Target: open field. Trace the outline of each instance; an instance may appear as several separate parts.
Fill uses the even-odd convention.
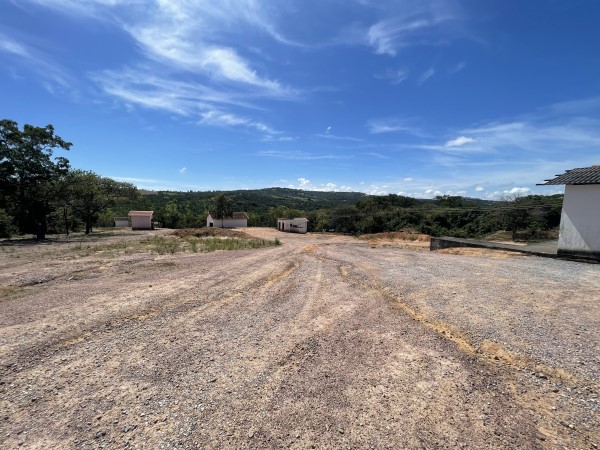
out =
[[[505,448],[596,449],[600,442],[600,265],[486,252],[456,254],[427,252],[422,241],[397,241],[392,235],[379,240],[320,234],[292,235],[269,229],[247,229],[257,239],[271,241],[278,237],[282,244],[231,251],[195,252],[184,235],[175,252],[157,250],[160,242],[174,238],[170,231],[103,233],[91,239],[74,238],[42,244],[0,244],[0,448],[441,448]]]

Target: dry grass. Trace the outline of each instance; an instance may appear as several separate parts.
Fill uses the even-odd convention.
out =
[[[173,231],[172,235],[182,238],[186,238],[195,237],[200,238],[211,237],[230,238],[251,239],[255,238],[244,232],[230,229],[214,228],[188,228],[186,229],[180,229]]]
[[[370,234],[365,234],[360,236],[359,239],[370,240],[394,240],[411,241],[426,242],[430,242],[431,236],[424,234],[418,233],[414,231],[410,230],[403,230],[395,232],[389,232]]]

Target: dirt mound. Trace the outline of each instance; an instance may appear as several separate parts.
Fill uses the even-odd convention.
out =
[[[183,238],[196,237],[200,238],[207,237],[225,237],[232,238],[251,239],[255,239],[248,234],[244,232],[230,229],[218,228],[206,227],[208,228],[192,228],[180,229],[176,230],[171,234],[178,237]]]
[[[432,237],[426,234],[421,234],[411,230],[402,230],[395,232],[389,232],[369,234],[360,235],[359,239],[372,240],[404,240],[424,242],[429,242]]]

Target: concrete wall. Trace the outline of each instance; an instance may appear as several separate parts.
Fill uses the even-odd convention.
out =
[[[586,256],[600,258],[600,185],[566,185],[561,220],[558,247],[558,254],[564,254]]]
[[[127,218],[115,218],[114,221],[114,226],[117,227],[128,227],[129,225],[129,219]]]
[[[278,223],[277,226],[278,230],[287,232],[298,233],[304,234],[307,233],[308,221],[305,219],[278,219]]]
[[[208,215],[207,220],[207,227],[211,227],[236,228],[243,228],[247,227],[247,219],[224,219],[223,221],[219,219],[213,219],[212,216]]]
[[[132,215],[131,217],[130,215],[131,221],[132,229],[136,230],[145,229],[152,229],[152,217],[148,215],[149,216],[142,216]]]

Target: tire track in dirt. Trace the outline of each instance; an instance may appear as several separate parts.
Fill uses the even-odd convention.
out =
[[[400,309],[407,316],[451,342],[467,355],[474,358],[495,373],[494,377],[510,391],[516,402],[525,410],[530,411],[532,415],[543,412],[542,419],[538,426],[538,434],[544,441],[567,444],[564,434],[565,427],[570,431],[571,438],[585,446],[594,446],[598,435],[589,431],[596,424],[600,425],[598,418],[588,417],[589,412],[576,400],[571,398],[570,413],[564,414],[556,409],[562,401],[558,397],[556,386],[569,391],[574,390],[579,386],[588,386],[592,400],[598,397],[598,389],[590,381],[579,378],[562,368],[548,365],[527,355],[510,350],[488,338],[480,342],[475,342],[469,337],[468,333],[455,325],[443,322],[411,307],[402,297],[392,293],[379,276],[371,263],[364,254],[358,255],[353,248],[351,264],[343,251],[341,259],[331,256],[326,257],[338,265],[339,273],[351,283],[364,289],[371,289],[388,302],[394,308]],[[573,409],[582,417],[587,416],[588,427],[574,431]],[[541,388],[524,375],[530,373],[540,377],[548,388]],[[553,390],[549,396],[547,390]]]

